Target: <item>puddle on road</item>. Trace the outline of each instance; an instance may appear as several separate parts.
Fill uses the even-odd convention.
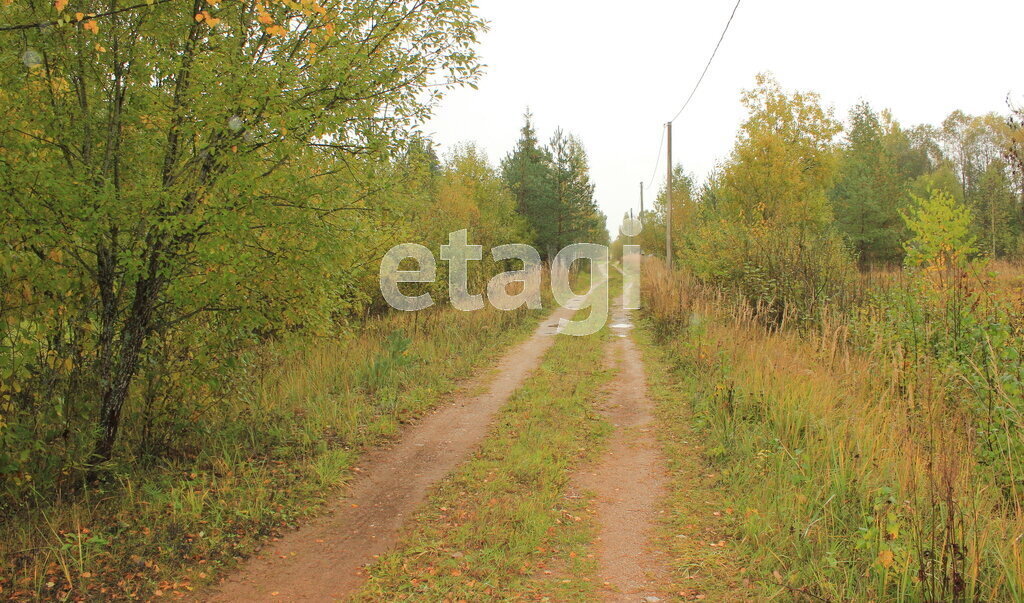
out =
[[[622,338],[628,337],[628,331],[634,327],[633,323],[629,320],[628,315],[618,315],[613,317],[614,322],[610,326],[612,333],[616,336]]]

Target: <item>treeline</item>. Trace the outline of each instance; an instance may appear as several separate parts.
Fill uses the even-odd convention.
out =
[[[254,375],[257,354],[276,342],[343,336],[359,328],[367,314],[384,310],[377,284],[380,257],[395,243],[420,242],[436,250],[450,231],[469,229],[472,244],[535,243],[544,250],[569,238],[601,234],[604,219],[595,211],[585,152],[577,140],[559,132],[548,148],[523,142],[497,170],[474,145],[459,147],[442,160],[417,131],[447,89],[474,83],[480,74],[474,43],[483,26],[470,1],[380,3],[370,0],[132,5],[18,0],[0,18],[0,511],[30,510],[115,469],[189,456],[204,445],[211,423],[203,421]]]
[[[608,243],[608,236],[605,217],[598,208],[594,196],[594,186],[590,178],[587,154],[578,138],[557,128],[547,146],[540,145],[532,121],[532,115],[527,111],[519,140],[514,150],[501,162],[502,177],[514,195],[519,212],[527,218],[535,244],[544,257],[551,259],[564,245],[579,242]]]
[[[756,87],[744,94],[743,101],[749,113],[730,155],[700,186],[676,165],[673,195],[673,234],[676,256],[701,278],[736,287],[778,319],[787,308],[806,315],[826,300],[845,294],[842,284],[855,265],[901,265],[922,244],[919,219],[924,211],[924,229],[966,221],[965,230],[955,239],[960,252],[974,256],[1018,258],[1024,256],[1024,114],[1017,108],[1009,115],[971,116],[956,110],[940,125],[902,126],[888,111],[877,111],[863,101],[852,109],[845,129],[816,93],[784,91],[770,76],[759,76]],[[655,208],[644,215],[646,226],[640,239],[647,253],[664,253],[664,189],[660,190]]]

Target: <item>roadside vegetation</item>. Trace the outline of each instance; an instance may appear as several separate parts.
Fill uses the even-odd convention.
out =
[[[735,518],[726,521],[738,562],[763,597],[803,600],[1018,600],[1024,597],[1024,572],[1019,539],[1024,527],[1020,495],[1024,470],[1024,317],[1020,227],[1024,222],[1020,110],[1007,117],[954,114],[940,127],[901,128],[891,117],[862,105],[854,108],[844,139],[836,140],[842,128],[815,94],[786,92],[766,77],[744,97],[750,113],[730,157],[699,192],[681,177],[676,271],[649,257],[643,271],[645,327],[659,354],[672,368],[676,398],[662,403],[689,407],[674,424],[680,440],[696,429],[707,462]],[[656,228],[665,221],[654,213],[644,217]]]
[[[641,348],[650,388],[650,395],[656,406],[659,442],[666,458],[666,467],[670,476],[669,493],[662,505],[664,514],[655,546],[668,553],[671,575],[670,590],[686,601],[744,601],[753,599],[759,592],[754,585],[756,571],[749,567],[749,558],[736,536],[742,513],[735,508],[736,501],[722,485],[721,466],[708,455],[709,437],[697,419],[699,411],[695,397],[701,395],[698,385],[699,375],[679,370],[679,353],[665,344],[665,339],[656,339],[649,323],[642,323],[635,336]]]
[[[537,312],[492,310],[468,313],[446,308],[369,320],[358,336],[290,349],[280,344],[244,357],[254,365],[250,378],[235,382],[235,395],[203,409],[187,420],[186,433],[165,444],[186,447],[177,453],[140,465],[112,468],[109,483],[45,507],[37,507],[12,515],[4,528],[0,556],[4,559],[3,594],[16,598],[142,598],[188,592],[211,581],[269,539],[317,512],[346,480],[362,451],[396,436],[400,428],[447,398],[470,371],[488,364],[498,352],[536,327]]]

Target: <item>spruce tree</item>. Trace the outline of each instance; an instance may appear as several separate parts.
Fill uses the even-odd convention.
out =
[[[885,144],[883,129],[876,113],[865,103],[860,103],[851,112],[851,125],[841,159],[839,176],[831,195],[836,222],[864,263],[897,260],[901,254],[901,222],[899,213],[904,195],[896,161]]]

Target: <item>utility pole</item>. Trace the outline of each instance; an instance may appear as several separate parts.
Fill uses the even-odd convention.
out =
[[[644,208],[644,183],[642,180],[640,183],[640,212],[639,217],[642,222]]]
[[[668,164],[667,171],[666,206],[666,265],[671,270],[673,263],[672,230],[672,206],[673,202],[672,198],[673,178],[672,147],[672,122],[667,122],[667,160]]]

